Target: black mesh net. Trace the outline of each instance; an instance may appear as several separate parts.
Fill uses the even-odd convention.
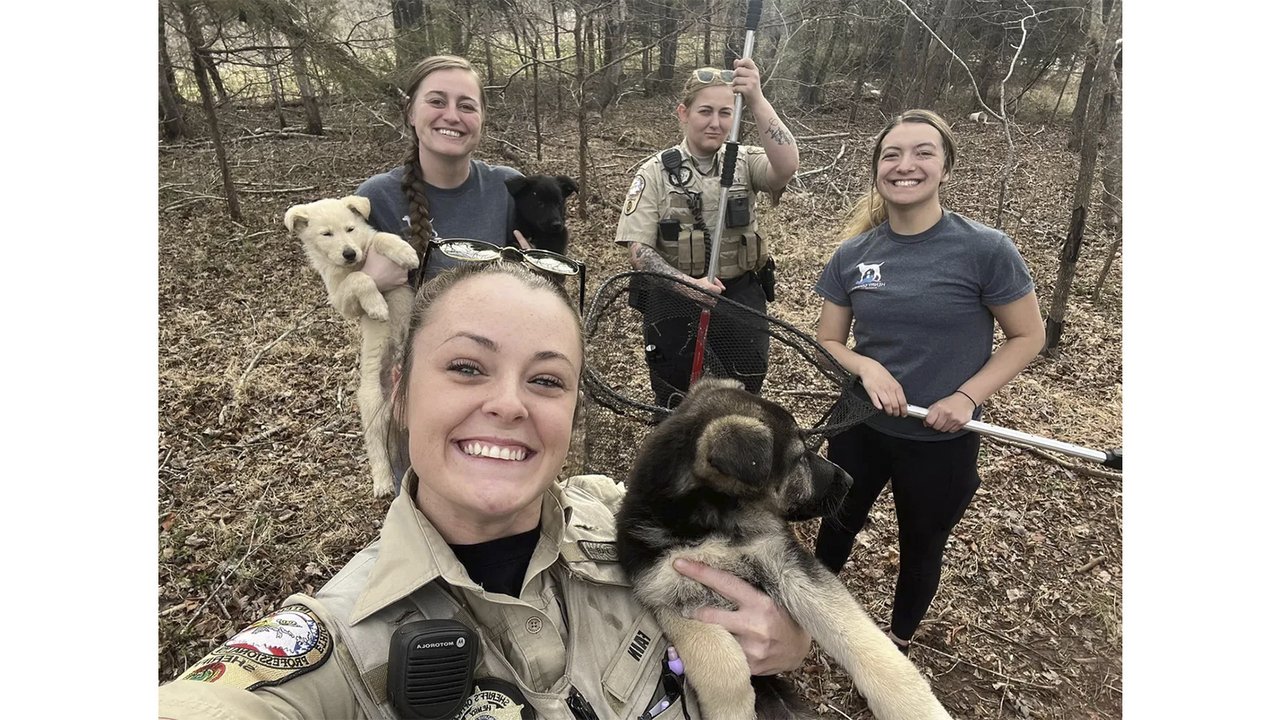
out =
[[[627,272],[606,279],[597,291],[584,322],[587,350],[586,389],[595,402],[627,418],[646,424],[655,424],[668,415],[686,393],[697,349],[702,309],[710,308],[702,361],[702,375],[741,380],[747,388],[789,410],[815,446],[828,437],[866,420],[878,410],[853,391],[857,381],[814,339],[788,323],[731,298],[712,294],[685,280],[653,273]]]

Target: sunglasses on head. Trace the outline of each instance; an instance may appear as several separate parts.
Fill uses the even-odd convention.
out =
[[[431,239],[429,245],[452,259],[465,262],[492,262],[500,260],[515,262],[523,262],[535,269],[559,278],[577,276],[579,284],[579,310],[581,315],[584,307],[586,264],[554,252],[538,249],[526,250],[509,246],[500,246],[484,241],[460,238]]]
[[[734,71],[726,69],[706,68],[699,68],[694,71],[694,75],[697,81],[703,83],[712,83],[718,76],[725,84],[732,84],[734,76]]]

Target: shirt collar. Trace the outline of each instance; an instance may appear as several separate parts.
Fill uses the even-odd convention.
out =
[[[438,578],[451,585],[481,592],[444,539],[417,506],[414,499],[418,481],[416,474],[411,469],[404,479],[400,493],[391,504],[378,541],[376,558],[364,589],[354,605],[349,622],[353,625],[398,601]],[[530,561],[530,577],[552,565],[557,559],[572,512],[558,483],[552,483],[541,499],[542,535]]]

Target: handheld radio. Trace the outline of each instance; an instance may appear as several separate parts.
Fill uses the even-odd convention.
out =
[[[387,685],[388,698],[401,717],[428,720],[452,718],[461,708],[471,693],[477,656],[478,637],[472,629],[455,620],[426,620],[406,624],[396,629],[391,640]]]

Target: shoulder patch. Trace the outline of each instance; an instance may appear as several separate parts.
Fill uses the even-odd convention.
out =
[[[205,657],[177,679],[226,684],[247,690],[277,685],[320,666],[331,656],[333,644],[332,635],[315,614],[303,604],[287,606],[252,624]]]
[[[624,215],[631,215],[635,210],[646,186],[646,181],[642,175],[637,175],[629,189],[624,204],[623,211]]]
[[[578,544],[584,555],[591,560],[595,562],[606,562],[615,563],[619,562],[616,542],[580,540]]]

